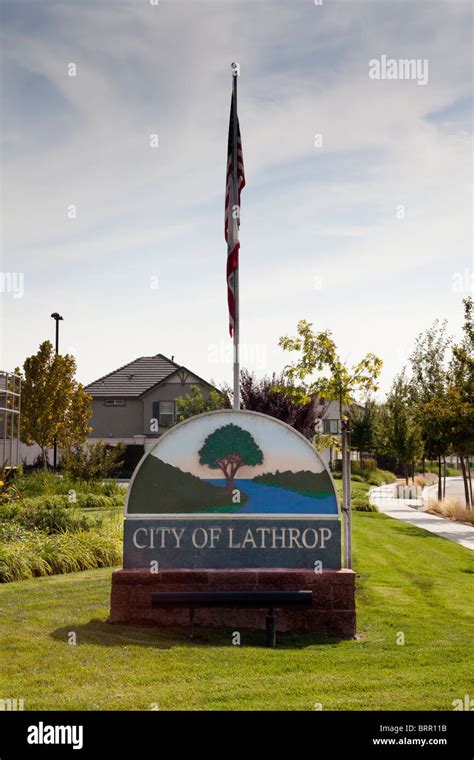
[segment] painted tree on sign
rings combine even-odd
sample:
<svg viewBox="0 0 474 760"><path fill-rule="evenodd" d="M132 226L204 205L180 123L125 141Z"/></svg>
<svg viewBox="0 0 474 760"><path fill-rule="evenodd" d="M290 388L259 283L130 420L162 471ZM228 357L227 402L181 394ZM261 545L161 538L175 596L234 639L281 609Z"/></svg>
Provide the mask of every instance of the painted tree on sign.
<svg viewBox="0 0 474 760"><path fill-rule="evenodd" d="M221 469L226 481L226 490L230 495L234 488L234 479L237 472L242 466L255 466L263 463L263 454L250 433L233 424L229 424L216 429L213 433L208 435L199 453L200 464L208 466L212 469Z"/></svg>

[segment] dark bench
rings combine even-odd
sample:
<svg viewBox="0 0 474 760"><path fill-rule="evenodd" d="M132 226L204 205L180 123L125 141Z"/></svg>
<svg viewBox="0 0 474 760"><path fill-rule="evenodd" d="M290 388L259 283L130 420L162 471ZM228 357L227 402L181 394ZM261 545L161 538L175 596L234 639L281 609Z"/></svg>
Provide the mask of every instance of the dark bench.
<svg viewBox="0 0 474 760"><path fill-rule="evenodd" d="M296 608L310 607L312 603L312 591L228 591L224 592L158 592L152 593L152 608L188 608L190 613L191 639L194 633L194 613L196 608L214 608L218 607L233 608L268 608L268 614L266 618L266 645L273 648L276 646L276 622L275 609L287 607Z"/></svg>

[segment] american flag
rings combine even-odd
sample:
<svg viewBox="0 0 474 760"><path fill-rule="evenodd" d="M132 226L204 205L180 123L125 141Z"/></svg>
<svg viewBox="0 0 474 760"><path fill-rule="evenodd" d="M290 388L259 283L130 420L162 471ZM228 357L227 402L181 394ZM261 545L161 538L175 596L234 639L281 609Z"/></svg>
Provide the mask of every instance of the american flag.
<svg viewBox="0 0 474 760"><path fill-rule="evenodd" d="M235 273L238 266L239 249L240 203L240 194L245 185L245 180L241 139L239 123L236 109L235 94L235 89L232 94L228 141L225 210L225 239L227 243L227 283L229 318L229 328L230 336L233 337L235 318L235 291L234 287ZM234 120L236 120L236 139L234 144ZM237 178L234 174L234 166L236 166ZM234 190L237 184L237 199Z"/></svg>

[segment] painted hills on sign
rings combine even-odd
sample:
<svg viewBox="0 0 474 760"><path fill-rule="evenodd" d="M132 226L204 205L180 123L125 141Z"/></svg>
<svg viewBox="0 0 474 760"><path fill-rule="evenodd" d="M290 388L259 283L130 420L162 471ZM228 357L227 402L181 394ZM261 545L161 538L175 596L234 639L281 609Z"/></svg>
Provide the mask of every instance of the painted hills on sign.
<svg viewBox="0 0 474 760"><path fill-rule="evenodd" d="M338 515L338 506L333 483L327 470L312 446L286 426L262 415L245 412L213 412L183 423L157 442L154 448L142 461L130 486L127 505L127 515L227 514L232 515Z"/></svg>
<svg viewBox="0 0 474 760"><path fill-rule="evenodd" d="M225 478L203 480L172 465L166 463L154 456L148 456L142 464L142 477L134 483L129 499L128 514L161 514L221 513L236 514L337 514L336 500L329 490L330 482L326 473L297 472L267 473L252 479L246 478L233 480L233 493L229 493Z"/></svg>

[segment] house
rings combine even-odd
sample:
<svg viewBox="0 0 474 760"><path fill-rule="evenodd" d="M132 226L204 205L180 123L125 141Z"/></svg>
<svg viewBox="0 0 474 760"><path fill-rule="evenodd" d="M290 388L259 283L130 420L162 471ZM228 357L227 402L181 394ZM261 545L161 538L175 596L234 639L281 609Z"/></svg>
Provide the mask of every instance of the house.
<svg viewBox="0 0 474 760"><path fill-rule="evenodd" d="M316 396L314 400L314 408L317 421L315 427L316 436L321 435L330 435L340 437L342 430L342 424L339 401L327 399L323 397ZM321 456L332 470L336 467L337 460L341 459L341 453L332 448L328 448L320 451ZM349 404L343 404L343 413L348 415L350 408ZM351 451L350 455L351 459L357 459L357 451Z"/></svg>
<svg viewBox="0 0 474 760"><path fill-rule="evenodd" d="M101 440L112 445L122 442L128 446L138 446L147 451L152 447L157 438L178 421L176 398L191 393L191 387L197 384L204 396L208 395L213 386L185 367L161 354L137 358L131 362L87 385L85 389L93 398L90 425L93 429L88 438L90 443Z"/></svg>

